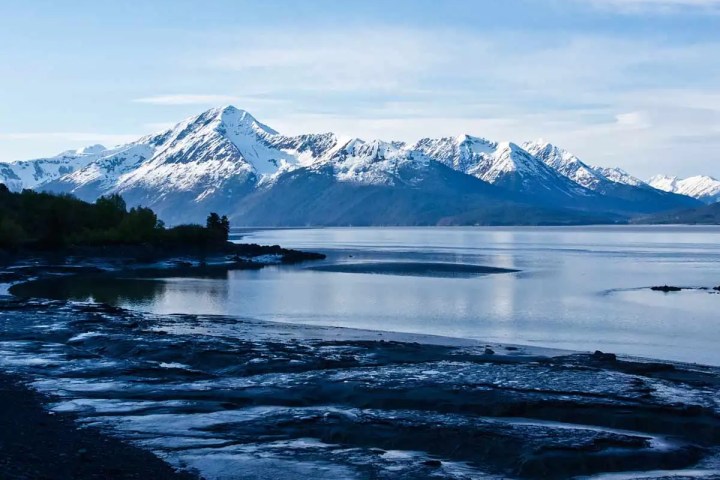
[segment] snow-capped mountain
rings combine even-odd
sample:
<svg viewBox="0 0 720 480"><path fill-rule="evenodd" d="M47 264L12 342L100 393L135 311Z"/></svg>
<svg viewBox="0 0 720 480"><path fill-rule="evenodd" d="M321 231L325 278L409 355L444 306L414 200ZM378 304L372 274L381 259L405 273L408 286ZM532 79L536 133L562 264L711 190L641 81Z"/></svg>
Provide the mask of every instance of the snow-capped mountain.
<svg viewBox="0 0 720 480"><path fill-rule="evenodd" d="M338 148L330 149L311 165L315 169L326 167L332 168L335 177L340 181L369 185L397 186L398 184L413 183L415 177L403 175L406 166L411 169L424 168L430 160L421 155L418 155L401 142L386 142L378 140L367 142L357 138L338 143Z"/></svg>
<svg viewBox="0 0 720 480"><path fill-rule="evenodd" d="M610 198L625 202L623 209L634 210L638 213L671 209L677 207L692 207L693 205L689 198L678 197L656 189L636 178L619 168L596 167L585 163L575 155L561 148L542 140L527 142L522 145L525 149L553 169L581 186Z"/></svg>
<svg viewBox="0 0 720 480"><path fill-rule="evenodd" d="M613 182L637 187L646 188L652 186L633 176L624 170L618 167L606 167L592 166L591 168L596 172Z"/></svg>
<svg viewBox="0 0 720 480"><path fill-rule="evenodd" d="M504 142L497 145L491 155L483 155L480 161L467 172L485 181L527 194L539 194L547 196L558 196L567 198L592 196L591 192L575 182L571 181L543 163L539 159L512 142Z"/></svg>
<svg viewBox="0 0 720 480"><path fill-rule="evenodd" d="M588 189L604 193L609 188L618 183L638 187L647 186L641 181L633 177L626 172L618 168L607 168L591 166L583 162L576 156L568 151L542 140L523 143L523 148L563 175Z"/></svg>
<svg viewBox="0 0 720 480"><path fill-rule="evenodd" d="M280 143L284 139L275 131L258 121L247 112L229 106L210 110L185 120L168 130L141 138L137 141L119 148L83 168L45 184L43 189L72 193L84 199L92 200L103 194L120 193L130 205L141 204L155 207L160 214L170 218L177 217L174 211L201 206L205 208L221 208L223 204L251 191L261 178L270 176L300 161L302 154L291 147L302 149L302 145L284 145L283 149L272 145L271 140Z"/></svg>
<svg viewBox="0 0 720 480"><path fill-rule="evenodd" d="M0 164L0 180L12 191L19 191L25 188L31 189L48 182L73 172L92 163L111 151L100 145L94 145L79 149L63 152L53 157L22 161L4 164Z"/></svg>
<svg viewBox="0 0 720 480"><path fill-rule="evenodd" d="M129 205L149 205L170 223L202 220L210 209L230 215L237 224L295 225L318 224L543 223L615 221L629 214L697 204L693 199L652 189L619 170L604 172L581 162L578 158L550 145L499 143L468 135L421 140L415 144L338 137L332 133L285 136L258 121L246 111L229 106L210 110L184 120L172 128L111 149L95 146L48 158L0 165L0 180L13 189L30 188L69 193L90 201L107 194L120 193ZM621 185L627 190L646 190L660 195L633 197L609 188L598 188L599 184Z"/></svg>
<svg viewBox="0 0 720 480"><path fill-rule="evenodd" d="M593 190L598 190L603 182L608 181L605 177L592 168L581 161L573 154L542 140L532 142L525 142L522 146L526 151L542 161L554 170L584 187Z"/></svg>
<svg viewBox="0 0 720 480"><path fill-rule="evenodd" d="M562 204L571 199L583 198L588 199L595 196L592 192L561 174L518 145L510 142L497 143L482 138L465 135L458 137L448 137L437 139L424 138L413 147L433 160L438 161L452 168L474 176L484 181L524 195L536 196L543 202L558 202Z"/></svg>
<svg viewBox="0 0 720 480"><path fill-rule="evenodd" d="M703 175L694 176L682 179L682 178L660 175L652 177L648 183L655 188L665 191L690 196L708 204L715 203L720 201L720 181L712 177Z"/></svg>
<svg viewBox="0 0 720 480"><path fill-rule="evenodd" d="M467 173L472 168L485 156L491 155L497 150L497 144L486 139L467 135L462 135L458 137L445 137L437 139L425 138L417 142L413 149L422 152L430 158L432 158L456 170Z"/></svg>

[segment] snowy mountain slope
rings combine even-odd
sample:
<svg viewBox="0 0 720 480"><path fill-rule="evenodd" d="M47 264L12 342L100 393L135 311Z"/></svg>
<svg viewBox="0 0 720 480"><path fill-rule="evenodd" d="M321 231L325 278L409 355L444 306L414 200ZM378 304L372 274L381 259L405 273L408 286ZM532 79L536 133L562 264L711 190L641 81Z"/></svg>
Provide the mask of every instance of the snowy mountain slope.
<svg viewBox="0 0 720 480"><path fill-rule="evenodd" d="M100 145L94 145L80 149L63 152L53 157L14 162L0 165L0 182L5 183L11 191L19 191L25 188L33 188L78 170L97 160L108 152L113 152Z"/></svg>
<svg viewBox="0 0 720 480"><path fill-rule="evenodd" d="M589 189L596 191L602 191L607 190L609 186L608 182L638 187L647 188L648 185L619 168L611 168L591 166L583 162L576 156L568 151L542 140L526 142L522 145L528 152L542 160L546 164L568 178Z"/></svg>
<svg viewBox="0 0 720 480"><path fill-rule="evenodd" d="M566 177L574 181L584 187L596 191L601 190L604 184L609 181L604 175L597 170L584 163L577 157L569 152L542 140L531 142L526 142L522 145L524 149L541 160L547 165Z"/></svg>
<svg viewBox="0 0 720 480"><path fill-rule="evenodd" d="M720 201L720 181L710 176L701 175L690 177L683 179L676 177L658 175L653 177L649 180L649 184L655 188L665 191L689 196L709 204Z"/></svg>
<svg viewBox="0 0 720 480"><path fill-rule="evenodd" d="M118 178L138 167L153 155L154 149L151 145L143 143L134 143L117 148L84 167L40 185L41 189L73 194L81 199L92 201L101 195L113 192Z"/></svg>
<svg viewBox="0 0 720 480"><path fill-rule="evenodd" d="M336 180L342 182L350 182L363 185L383 185L387 186L412 185L418 181L424 170L428 169L430 160L421 153L413 150L401 142L385 142L377 139L366 143L363 139L354 138L338 143L337 148L331 149L309 166L316 170L330 168Z"/></svg>
<svg viewBox="0 0 720 480"><path fill-rule="evenodd" d="M238 224L333 224L421 224L462 222L473 223L523 221L518 213L524 208L535 223L561 223L562 214L576 222L618 220L618 216L690 206L691 199L645 187L648 193L641 197L631 185L636 179L618 170L602 171L553 146L544 146L549 152L528 145L529 151L511 142L499 143L467 135L434 139L426 138L414 144L338 137L331 133L284 136L242 110L230 106L215 108L189 118L167 130L109 150L98 146L39 160L0 165L0 179L14 189L26 187L73 194L89 201L110 193L120 193L128 204L153 207L167 223L201 221L210 209L233 216Z"/></svg>
<svg viewBox="0 0 720 480"><path fill-rule="evenodd" d="M638 213L644 213L675 208L695 206L695 202L688 198L655 189L619 168L611 168L593 167L583 162L575 155L563 149L542 140L532 142L526 142L523 146L531 153L561 174L586 188L623 203L620 208Z"/></svg>
<svg viewBox="0 0 720 480"><path fill-rule="evenodd" d="M488 182L525 193L535 194L540 193L570 198L577 196L592 196L591 192L560 174L540 161L534 156L515 144L510 142L499 143L492 155L484 155L483 160L471 168L468 173L472 174Z"/></svg>
<svg viewBox="0 0 720 480"><path fill-rule="evenodd" d="M210 110L190 118L159 134L146 136L79 170L43 186L47 190L73 193L85 199L92 199L104 194L119 193L132 205L139 204L148 205L167 215L181 204L187 204L197 210L222 206L222 202L238 194L245 193L254 187L260 177L274 174L289 162L298 162L294 155L272 145L269 140L280 141L280 136L273 130L255 119L247 112L229 106Z"/></svg>
<svg viewBox="0 0 720 480"><path fill-rule="evenodd" d="M437 139L425 138L419 141L414 145L413 149L421 152L430 158L440 162L453 169L466 173L481 160L483 155L492 155L497 148L497 144L483 138L466 135L462 135L458 137L445 137Z"/></svg>
<svg viewBox="0 0 720 480"><path fill-rule="evenodd" d="M0 183L6 185L8 189L15 192L23 190L23 182L19 176L14 171L10 164L0 163Z"/></svg>
<svg viewBox="0 0 720 480"><path fill-rule="evenodd" d="M613 182L646 189L651 186L639 179L633 176L624 170L618 167L606 167L592 166L591 168L596 172Z"/></svg>
<svg viewBox="0 0 720 480"><path fill-rule="evenodd" d="M414 148L422 152L430 158L455 169L474 176L484 181L527 195L539 195L543 203L563 202L575 197L594 197L593 193L565 177L546 165L521 147L511 142L496 143L482 138L465 135L458 137L447 137L439 139L424 139L417 143Z"/></svg>

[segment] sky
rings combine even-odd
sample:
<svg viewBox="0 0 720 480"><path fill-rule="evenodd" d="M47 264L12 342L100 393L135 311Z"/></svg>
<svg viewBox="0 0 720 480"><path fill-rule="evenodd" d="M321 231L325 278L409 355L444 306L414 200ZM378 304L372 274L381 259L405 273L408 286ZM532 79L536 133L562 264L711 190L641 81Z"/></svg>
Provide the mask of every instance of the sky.
<svg viewBox="0 0 720 480"><path fill-rule="evenodd" d="M108 146L131 141L212 107L233 103L283 134L333 131L341 135L411 141L421 138L467 134L516 143L541 138L570 150L588 163L621 167L644 179L658 173L686 176L705 173L720 178L720 0L347 0L241 0L100 2L96 1L0 1L0 161L38 158L99 142Z"/></svg>

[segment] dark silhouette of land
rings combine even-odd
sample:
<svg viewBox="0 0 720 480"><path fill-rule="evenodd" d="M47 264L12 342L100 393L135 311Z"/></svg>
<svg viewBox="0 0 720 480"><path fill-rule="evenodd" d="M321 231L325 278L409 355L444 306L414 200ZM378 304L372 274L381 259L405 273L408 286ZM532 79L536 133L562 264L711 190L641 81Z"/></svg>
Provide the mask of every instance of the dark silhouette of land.
<svg viewBox="0 0 720 480"><path fill-rule="evenodd" d="M150 262L165 258L188 256L208 257L227 256L239 262L262 255L277 255L284 263L325 258L321 255L285 249L278 246L262 246L255 244L238 244L229 242L230 223L226 217L213 212L208 215L206 225L188 224L167 228L152 209L141 207L128 208L120 195L103 196L92 204L68 195L58 195L27 190L20 193L10 192L5 185L0 184L0 260L4 257L6 263L13 263L24 257L53 256L68 256L90 258L124 258L129 262Z"/></svg>

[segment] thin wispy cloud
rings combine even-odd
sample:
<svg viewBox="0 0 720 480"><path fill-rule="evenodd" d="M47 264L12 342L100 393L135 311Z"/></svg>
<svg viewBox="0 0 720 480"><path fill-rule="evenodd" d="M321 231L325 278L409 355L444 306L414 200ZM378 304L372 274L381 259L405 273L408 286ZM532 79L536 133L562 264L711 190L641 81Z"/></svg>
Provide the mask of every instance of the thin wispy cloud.
<svg viewBox="0 0 720 480"><path fill-rule="evenodd" d="M353 91L387 91L407 87L417 82L428 71L445 68L448 58L455 59L461 51L473 51L479 54L490 46L476 37L456 34L451 30L432 30L426 31L404 28L372 27L348 27L341 29L333 28L316 31L283 30L250 32L229 42L235 45L218 49L212 45L213 52L203 52L197 61L212 69L235 72L240 84L252 91L260 89L266 92L303 90L344 92Z"/></svg>
<svg viewBox="0 0 720 480"><path fill-rule="evenodd" d="M241 100L239 97L228 95L204 94L176 94L172 95L159 95L137 98L132 102L158 105L216 105L237 102Z"/></svg>

